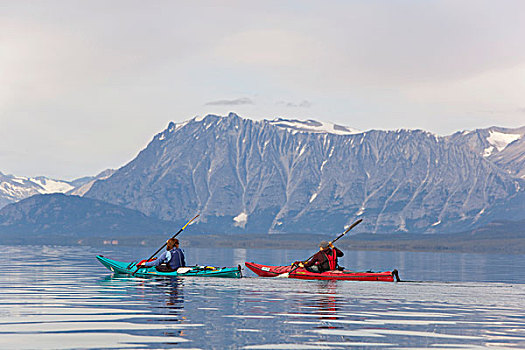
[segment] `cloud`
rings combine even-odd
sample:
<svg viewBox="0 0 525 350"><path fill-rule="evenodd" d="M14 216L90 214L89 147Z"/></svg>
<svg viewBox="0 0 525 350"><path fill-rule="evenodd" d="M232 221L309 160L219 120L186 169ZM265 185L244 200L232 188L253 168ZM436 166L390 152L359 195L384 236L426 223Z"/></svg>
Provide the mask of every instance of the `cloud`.
<svg viewBox="0 0 525 350"><path fill-rule="evenodd" d="M207 102L205 105L225 105L229 106L244 105L251 105L255 104L254 101L249 98L243 97L244 98L239 98L231 100L225 100L227 99Z"/></svg>
<svg viewBox="0 0 525 350"><path fill-rule="evenodd" d="M293 108L309 108L313 105L312 104L310 101L304 100L303 101L298 103L285 101L280 101L276 103L278 105Z"/></svg>

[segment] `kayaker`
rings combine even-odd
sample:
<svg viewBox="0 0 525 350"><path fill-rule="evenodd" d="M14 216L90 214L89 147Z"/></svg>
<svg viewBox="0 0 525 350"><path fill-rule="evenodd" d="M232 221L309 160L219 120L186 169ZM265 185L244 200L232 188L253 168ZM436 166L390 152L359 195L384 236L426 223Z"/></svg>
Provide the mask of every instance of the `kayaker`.
<svg viewBox="0 0 525 350"><path fill-rule="evenodd" d="M333 246L332 242L322 241L319 245L320 249L311 259L305 262L299 262L298 266L305 268L309 271L319 273L332 270L338 270L338 257L344 256L344 253L337 248Z"/></svg>
<svg viewBox="0 0 525 350"><path fill-rule="evenodd" d="M170 238L167 242L166 251L160 255L157 259L142 264L137 266L139 268L155 266L156 270L160 272L171 272L175 271L180 267L185 267L185 259L184 254L179 247L179 240L175 238Z"/></svg>

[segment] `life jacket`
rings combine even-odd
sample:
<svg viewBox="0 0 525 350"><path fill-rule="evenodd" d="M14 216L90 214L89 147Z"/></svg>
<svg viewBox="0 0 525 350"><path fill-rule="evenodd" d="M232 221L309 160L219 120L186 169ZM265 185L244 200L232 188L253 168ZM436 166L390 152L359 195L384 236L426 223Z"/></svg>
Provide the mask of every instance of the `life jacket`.
<svg viewBox="0 0 525 350"><path fill-rule="evenodd" d="M178 267L185 267L185 259L182 250L179 248L172 248L174 249L170 250L171 255L170 259L166 263L170 268L174 265Z"/></svg>
<svg viewBox="0 0 525 350"><path fill-rule="evenodd" d="M336 249L331 249L327 250L324 250L323 253L326 257L328 261L329 269L330 270L336 270L337 268L337 252L334 250Z"/></svg>
<svg viewBox="0 0 525 350"><path fill-rule="evenodd" d="M171 272L175 271L180 267L185 267L185 261L183 253L181 249L179 248L173 248L173 249L169 251L169 259L163 261L160 265L156 266L156 270L162 272Z"/></svg>

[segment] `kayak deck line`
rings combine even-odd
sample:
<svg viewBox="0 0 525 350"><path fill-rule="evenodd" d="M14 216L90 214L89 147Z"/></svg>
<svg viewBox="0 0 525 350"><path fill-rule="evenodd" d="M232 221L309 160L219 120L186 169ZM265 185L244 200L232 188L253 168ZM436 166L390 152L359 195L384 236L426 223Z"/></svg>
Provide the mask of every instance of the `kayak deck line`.
<svg viewBox="0 0 525 350"><path fill-rule="evenodd" d="M156 270L155 267L143 268L139 269L135 272L134 264L132 263L119 261L108 258L101 255L97 255L96 258L106 268L116 274L124 274L142 277L180 277L187 276L210 277L235 278L242 278L242 273L241 266L233 267L222 267L200 266L199 265L193 266L188 266L184 273L175 271L171 272L161 272Z"/></svg>
<svg viewBox="0 0 525 350"><path fill-rule="evenodd" d="M258 264L253 262L245 262L245 266L261 277L274 277L285 274L289 274L289 278L312 280L340 280L369 281L398 282L400 281L398 270L376 272L370 271L366 271L362 272L345 270L341 271L337 270L331 271L327 271L320 273L311 272L303 268L294 269L291 274L292 266L275 266Z"/></svg>

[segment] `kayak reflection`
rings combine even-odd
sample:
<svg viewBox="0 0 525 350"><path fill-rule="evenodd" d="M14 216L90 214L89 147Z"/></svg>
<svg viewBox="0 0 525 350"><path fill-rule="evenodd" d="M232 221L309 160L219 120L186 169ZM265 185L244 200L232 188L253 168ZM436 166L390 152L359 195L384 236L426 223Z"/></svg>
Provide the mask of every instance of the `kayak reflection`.
<svg viewBox="0 0 525 350"><path fill-rule="evenodd" d="M184 279L175 277L171 278L155 277L148 279L138 279L129 275L119 274L112 274L100 279L99 284L107 288L101 290L102 292L106 291L111 294L115 294L115 290L121 290L127 295L132 295L139 296L144 300L155 304L162 300L165 306L160 306L161 309L168 309L179 310L183 309L184 297L183 289L184 287Z"/></svg>

